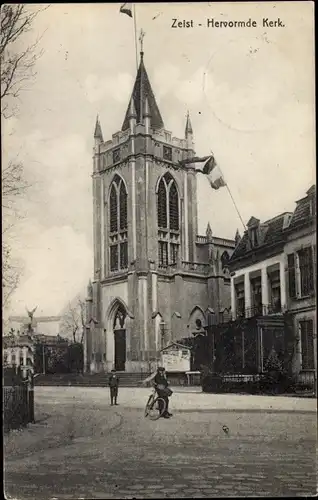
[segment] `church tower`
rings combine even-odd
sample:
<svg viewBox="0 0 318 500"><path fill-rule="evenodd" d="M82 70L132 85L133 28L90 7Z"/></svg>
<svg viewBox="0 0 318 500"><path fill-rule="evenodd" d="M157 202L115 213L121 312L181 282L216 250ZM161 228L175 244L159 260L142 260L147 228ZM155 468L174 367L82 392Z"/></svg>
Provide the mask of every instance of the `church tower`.
<svg viewBox="0 0 318 500"><path fill-rule="evenodd" d="M186 119L184 139L175 138L165 127L144 63L144 54L142 50L136 78L121 129L112 135L112 139L104 142L100 121L97 116L94 137L93 178L94 272L94 278L90 292L87 333L86 369L92 371L109 371L114 368L119 371L138 372L147 372L155 366L159 356L160 348L169 342L188 335L189 319L194 305L199 304L202 311L209 306L207 280L209 272L214 272L207 257L205 263L198 264L198 253L202 252L203 239L198 250L197 203L196 173L193 164L180 165L179 161L194 156L194 138L189 113Z"/></svg>

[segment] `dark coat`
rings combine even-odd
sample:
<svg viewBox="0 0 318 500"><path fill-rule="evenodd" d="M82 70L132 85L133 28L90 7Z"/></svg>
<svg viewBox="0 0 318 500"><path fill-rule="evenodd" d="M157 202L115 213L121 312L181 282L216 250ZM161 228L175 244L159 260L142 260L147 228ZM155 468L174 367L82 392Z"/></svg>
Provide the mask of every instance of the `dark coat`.
<svg viewBox="0 0 318 500"><path fill-rule="evenodd" d="M157 387L159 385L164 387L165 388L169 387L168 386L168 383L167 378L163 375L159 373L158 372L154 378L154 383Z"/></svg>
<svg viewBox="0 0 318 500"><path fill-rule="evenodd" d="M109 376L109 387L114 388L118 388L119 383L119 379L116 374Z"/></svg>

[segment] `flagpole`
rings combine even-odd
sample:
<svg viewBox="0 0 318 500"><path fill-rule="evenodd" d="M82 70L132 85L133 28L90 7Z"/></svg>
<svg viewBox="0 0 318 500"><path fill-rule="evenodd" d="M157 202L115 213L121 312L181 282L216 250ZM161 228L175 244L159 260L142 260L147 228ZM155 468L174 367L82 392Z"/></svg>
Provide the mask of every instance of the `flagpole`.
<svg viewBox="0 0 318 500"><path fill-rule="evenodd" d="M138 57L137 40L137 30L136 15L135 2L133 5L133 10L134 26L134 30L135 44L136 62L136 69L138 73Z"/></svg>
<svg viewBox="0 0 318 500"><path fill-rule="evenodd" d="M247 228L246 227L242 217L239 211L234 199L227 182L226 183L226 187L228 192L230 196L237 213L239 217L245 231L246 231ZM220 171L222 177L224 180L224 176L222 171L219 165L217 164L218 167ZM213 152L211 150L211 154L214 156Z"/></svg>
<svg viewBox="0 0 318 500"><path fill-rule="evenodd" d="M245 231L246 231L246 227L242 218L236 204L231 192L229 188L227 183L226 182L226 186L229 194L232 200L234 206L241 221Z"/></svg>

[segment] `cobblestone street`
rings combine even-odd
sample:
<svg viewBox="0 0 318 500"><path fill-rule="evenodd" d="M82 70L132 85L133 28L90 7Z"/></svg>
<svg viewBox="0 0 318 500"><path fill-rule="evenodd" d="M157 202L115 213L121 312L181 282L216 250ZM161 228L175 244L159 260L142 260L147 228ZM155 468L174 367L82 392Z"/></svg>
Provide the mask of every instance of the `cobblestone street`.
<svg viewBox="0 0 318 500"><path fill-rule="evenodd" d="M100 499L123 498L202 498L227 496L301 496L316 494L316 464L315 460L316 414L312 411L251 411L247 409L231 410L191 411L175 409L172 404L173 417L169 420L150 421L143 417L143 409L136 407L135 399L130 406L127 397L120 406L110 408L107 393L102 389L87 390L78 397L78 389L41 389L36 395L36 412L38 423L21 432L14 432L5 440L5 488L7 498L45 499L92 498ZM185 394L181 395L185 399L206 396ZM252 407L257 397L249 396ZM230 430L227 434L222 430L224 425Z"/></svg>

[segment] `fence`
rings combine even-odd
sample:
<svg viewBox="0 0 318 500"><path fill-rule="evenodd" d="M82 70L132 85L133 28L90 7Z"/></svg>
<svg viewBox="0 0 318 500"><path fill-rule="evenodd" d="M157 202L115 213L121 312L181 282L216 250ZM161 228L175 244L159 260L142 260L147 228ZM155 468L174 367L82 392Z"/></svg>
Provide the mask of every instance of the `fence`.
<svg viewBox="0 0 318 500"><path fill-rule="evenodd" d="M25 385L21 386L5 386L3 391L4 425L4 431L7 432L13 429L16 429L20 427L24 427L28 424L29 420L28 387Z"/></svg>

